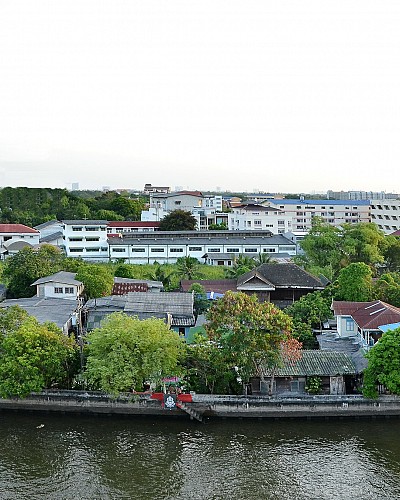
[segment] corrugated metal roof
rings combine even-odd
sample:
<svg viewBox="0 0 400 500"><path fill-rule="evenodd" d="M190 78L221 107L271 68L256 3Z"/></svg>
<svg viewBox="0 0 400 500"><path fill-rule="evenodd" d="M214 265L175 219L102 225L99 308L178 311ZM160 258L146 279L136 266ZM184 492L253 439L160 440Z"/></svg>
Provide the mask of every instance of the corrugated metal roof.
<svg viewBox="0 0 400 500"><path fill-rule="evenodd" d="M243 275L238 278L238 288L239 290L241 285L248 284L253 277L259 279L261 276L265 281L270 283L277 288L282 287L310 288L311 289L323 289L324 286L320 279L305 271L295 264L291 263L272 263L268 264L263 264L251 271Z"/></svg>
<svg viewBox="0 0 400 500"><path fill-rule="evenodd" d="M348 354L341 352L314 350L303 350L301 360L294 362L286 362L283 367L279 368L276 372L276 376L282 377L287 376L331 376L351 374L356 374L356 368L352 359Z"/></svg>
<svg viewBox="0 0 400 500"><path fill-rule="evenodd" d="M82 282L75 279L77 273L61 271L52 275L41 278L35 281L31 286L52 282L75 285L79 286L82 285Z"/></svg>
<svg viewBox="0 0 400 500"><path fill-rule="evenodd" d="M341 315L350 315L362 329L376 330L384 325L396 323L400 322L400 309L379 300L368 302L358 302L336 301L332 301L332 308L336 316Z"/></svg>

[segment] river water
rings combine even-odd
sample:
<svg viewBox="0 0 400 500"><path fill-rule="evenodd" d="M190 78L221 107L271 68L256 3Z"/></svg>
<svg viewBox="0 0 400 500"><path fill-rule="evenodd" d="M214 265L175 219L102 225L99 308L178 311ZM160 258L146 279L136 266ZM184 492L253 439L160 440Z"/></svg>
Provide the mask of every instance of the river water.
<svg viewBox="0 0 400 500"><path fill-rule="evenodd" d="M131 419L115 417L86 417L51 415L0 413L0 499L247 499L400 499L400 420L354 421L226 421L210 421L205 424L178 420Z"/></svg>

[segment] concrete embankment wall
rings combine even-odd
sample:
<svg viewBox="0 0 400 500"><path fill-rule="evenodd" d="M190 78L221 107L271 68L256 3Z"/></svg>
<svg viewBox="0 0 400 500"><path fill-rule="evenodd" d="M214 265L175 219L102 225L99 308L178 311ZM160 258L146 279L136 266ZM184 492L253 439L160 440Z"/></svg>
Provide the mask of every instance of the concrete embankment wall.
<svg viewBox="0 0 400 500"><path fill-rule="evenodd" d="M296 398L284 397L280 398L256 396L228 396L200 395L194 394L192 403L185 404L206 418L248 418L269 419L292 418L357 418L400 417L400 398L393 396L382 396L376 400L368 400L360 396L307 396ZM178 417L190 418L186 412L180 409L168 410L163 408L160 401L151 399L149 395L124 395L115 399L107 395L94 392L66 391L44 391L43 393L35 394L23 399L0 399L0 411L29 411L107 415Z"/></svg>

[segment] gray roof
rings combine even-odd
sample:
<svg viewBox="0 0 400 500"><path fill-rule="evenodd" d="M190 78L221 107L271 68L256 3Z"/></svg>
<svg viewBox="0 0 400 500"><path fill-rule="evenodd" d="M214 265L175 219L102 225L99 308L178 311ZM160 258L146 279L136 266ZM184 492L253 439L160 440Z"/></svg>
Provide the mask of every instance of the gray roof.
<svg viewBox="0 0 400 500"><path fill-rule="evenodd" d="M351 337L342 337L338 336L337 332L329 331L316 336L321 350L345 353L351 357L356 367L356 373L361 373L367 367L368 361L365 355L365 353L359 342L355 336Z"/></svg>
<svg viewBox="0 0 400 500"><path fill-rule="evenodd" d="M40 238L39 242L42 243L48 242L62 237L63 235L62 231L59 231L52 233L41 238Z"/></svg>
<svg viewBox="0 0 400 500"><path fill-rule="evenodd" d="M285 362L283 366L276 371L276 376L284 377L287 376L331 376L351 374L356 374L356 368L352 358L347 354L342 352L313 350L302 350L302 355L300 360L293 362Z"/></svg>
<svg viewBox="0 0 400 500"><path fill-rule="evenodd" d="M92 299L87 302L84 307L89 313L97 311L101 313L110 314L117 311L122 311L130 315L139 317L139 319L145 319L153 317L165 319L168 314L172 315L172 325L195 325L195 320L193 310L193 294L181 292L166 292L154 294L146 292L131 292L126 295L118 295Z"/></svg>
<svg viewBox="0 0 400 500"><path fill-rule="evenodd" d="M36 318L40 323L49 322L55 323L60 329L65 325L77 308L77 302L69 299L53 298L45 298L33 297L31 298L8 299L0 303L0 307L5 307L5 308L17 305L26 311L30 315Z"/></svg>
<svg viewBox="0 0 400 500"><path fill-rule="evenodd" d="M3 245L7 250L8 251L19 251L26 247L32 247L32 246L29 242L22 240L17 240L19 241L8 242L4 242Z"/></svg>
<svg viewBox="0 0 400 500"><path fill-rule="evenodd" d="M75 279L76 273L68 272L64 271L60 271L52 275L41 278L35 281L31 286L52 282L54 282L72 285L78 285L76 286L82 285L82 282Z"/></svg>
<svg viewBox="0 0 400 500"><path fill-rule="evenodd" d="M63 224L72 225L107 225L109 221L105 220L63 220L62 222Z"/></svg>
<svg viewBox="0 0 400 500"><path fill-rule="evenodd" d="M323 289L324 286L320 279L313 276L293 263L270 263L266 264L262 264L255 269L243 275L238 278L238 287L252 279L252 277L258 275L264 278L278 288L283 287L298 288Z"/></svg>
<svg viewBox="0 0 400 500"><path fill-rule="evenodd" d="M36 226L34 226L34 229L40 230L46 228L48 226L50 226L58 223L59 225L59 221L55 219L52 220L48 221L47 221Z"/></svg>

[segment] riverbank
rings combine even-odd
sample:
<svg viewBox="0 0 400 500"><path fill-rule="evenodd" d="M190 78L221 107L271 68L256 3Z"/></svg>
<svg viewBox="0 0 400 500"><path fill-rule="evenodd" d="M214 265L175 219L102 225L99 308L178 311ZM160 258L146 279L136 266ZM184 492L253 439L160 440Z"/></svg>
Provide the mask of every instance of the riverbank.
<svg viewBox="0 0 400 500"><path fill-rule="evenodd" d="M214 418L238 418L242 419L251 418L261 419L302 418L310 419L315 418L355 418L400 417L400 398L395 396L381 396L376 400L367 400L360 395L336 396L268 397L264 396L228 396L196 394L190 395L182 395L171 410L165 407L162 394L128 394L113 398L108 395L97 392L69 391L44 391L22 399L0 399L0 411L35 412L49 412L101 415L123 415L135 417L143 417L150 416L168 418L187 418L199 420Z"/></svg>

